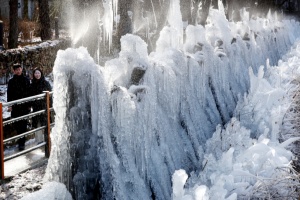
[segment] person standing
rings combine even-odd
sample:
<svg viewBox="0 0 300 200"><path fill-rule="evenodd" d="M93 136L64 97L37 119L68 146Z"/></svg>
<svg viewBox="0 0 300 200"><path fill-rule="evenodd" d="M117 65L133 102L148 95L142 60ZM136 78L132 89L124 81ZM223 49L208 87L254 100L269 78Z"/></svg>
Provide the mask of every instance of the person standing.
<svg viewBox="0 0 300 200"><path fill-rule="evenodd" d="M43 93L43 91L51 91L52 89L51 85L50 84L45 78L41 69L36 67L33 71L33 77L31 81L30 88L30 96L38 95ZM33 117L32 122L32 126L34 127L38 127L46 125L46 116L47 115L44 114ZM45 100L37 100L32 103L32 106L33 112L46 109L46 105ZM35 136L37 143L39 143L43 141L43 131L38 131Z"/></svg>
<svg viewBox="0 0 300 200"><path fill-rule="evenodd" d="M9 80L7 90L7 100L8 102L28 97L29 95L30 80L23 75L23 69L21 65L20 64L17 64L13 65L13 73L14 73L13 77ZM24 103L22 104L18 104L12 105L13 106L8 108L8 111L12 112L11 113L11 117L14 118L19 117L25 115L29 113L29 109L28 104ZM17 134L21 134L27 131L27 120L21 120L14 122L14 126L17 133ZM24 150L25 148L25 137L23 137L18 139L18 147L20 151Z"/></svg>

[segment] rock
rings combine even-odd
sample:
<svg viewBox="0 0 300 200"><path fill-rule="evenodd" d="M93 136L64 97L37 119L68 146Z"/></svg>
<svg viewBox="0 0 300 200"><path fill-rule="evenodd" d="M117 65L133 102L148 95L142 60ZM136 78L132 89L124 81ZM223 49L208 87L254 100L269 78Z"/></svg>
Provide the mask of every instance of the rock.
<svg viewBox="0 0 300 200"><path fill-rule="evenodd" d="M135 67L132 72L131 77L131 84L136 85L138 85L141 79L145 73L146 70L144 68L140 67Z"/></svg>
<svg viewBox="0 0 300 200"><path fill-rule="evenodd" d="M202 51L203 47L203 44L199 42L194 46L193 51L193 53L196 53L198 51Z"/></svg>

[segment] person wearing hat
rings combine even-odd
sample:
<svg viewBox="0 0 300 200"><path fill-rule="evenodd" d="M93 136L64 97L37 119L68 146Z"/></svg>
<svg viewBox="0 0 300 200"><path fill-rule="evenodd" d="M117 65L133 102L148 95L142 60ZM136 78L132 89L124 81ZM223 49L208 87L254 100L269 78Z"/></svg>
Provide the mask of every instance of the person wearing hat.
<svg viewBox="0 0 300 200"><path fill-rule="evenodd" d="M24 76L22 72L23 70L22 66L20 64L16 64L14 65L13 66L13 77L9 80L7 90L7 102L8 102L28 97L29 95L30 80ZM11 107L7 108L11 113L11 117L14 118L22 116L28 114L30 110L29 110L28 104L25 103L21 104L16 104ZM17 134L21 134L27 131L27 121L25 120L20 120L13 123L14 127L16 130ZM24 150L25 148L25 137L23 137L18 139L18 147L20 151Z"/></svg>

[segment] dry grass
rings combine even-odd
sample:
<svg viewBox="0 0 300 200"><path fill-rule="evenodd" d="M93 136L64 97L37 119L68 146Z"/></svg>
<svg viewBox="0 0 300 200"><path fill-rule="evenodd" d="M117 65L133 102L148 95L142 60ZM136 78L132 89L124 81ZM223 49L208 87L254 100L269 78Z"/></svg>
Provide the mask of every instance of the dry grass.
<svg viewBox="0 0 300 200"><path fill-rule="evenodd" d="M37 35L37 33L39 29L39 24L33 21L25 20L19 20L18 26L19 24L19 30L21 41L27 43L32 41L33 36Z"/></svg>
<svg viewBox="0 0 300 200"><path fill-rule="evenodd" d="M19 44L20 46L24 46L29 44L31 43L33 38L38 35L40 28L39 23L35 22L36 21L24 20L19 20L18 24L19 32ZM9 33L9 20L7 19L2 18L1 21L3 21L4 37L3 44L4 42L4 47L7 48L8 39Z"/></svg>

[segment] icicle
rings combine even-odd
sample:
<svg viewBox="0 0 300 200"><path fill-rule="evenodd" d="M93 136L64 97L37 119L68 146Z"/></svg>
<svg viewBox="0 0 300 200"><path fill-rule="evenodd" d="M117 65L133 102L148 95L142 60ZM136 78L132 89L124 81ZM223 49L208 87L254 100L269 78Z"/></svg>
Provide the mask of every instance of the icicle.
<svg viewBox="0 0 300 200"><path fill-rule="evenodd" d="M113 14L112 4L111 0L110 1L104 2L103 1L104 10L103 21L104 33L103 31L104 37L104 42L108 41L109 45L109 52L112 45L112 40L113 28L114 18Z"/></svg>
<svg viewBox="0 0 300 200"><path fill-rule="evenodd" d="M117 19L118 13L118 0L112 0L112 4L113 8L112 8L114 15L114 19Z"/></svg>
<svg viewBox="0 0 300 200"><path fill-rule="evenodd" d="M153 2L153 0L151 0L152 9L155 21L155 26L157 29L158 26L156 14ZM147 35L147 37L148 37L148 36Z"/></svg>
<svg viewBox="0 0 300 200"><path fill-rule="evenodd" d="M171 28L175 30L171 30L171 36L170 34L171 40L171 44L173 48L177 48L181 49L183 44L183 29L182 16L180 10L180 4L179 0L171 0L170 3L169 11L168 20L169 23Z"/></svg>

